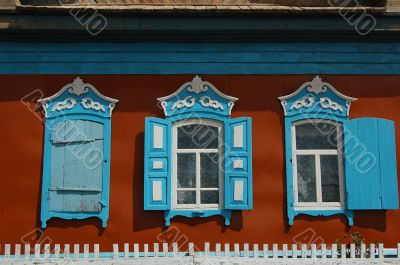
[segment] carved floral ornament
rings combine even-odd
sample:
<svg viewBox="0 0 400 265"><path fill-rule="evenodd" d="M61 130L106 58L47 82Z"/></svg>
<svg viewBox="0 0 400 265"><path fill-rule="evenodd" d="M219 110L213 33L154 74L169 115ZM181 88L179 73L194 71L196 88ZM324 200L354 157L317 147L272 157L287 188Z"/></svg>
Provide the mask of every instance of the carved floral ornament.
<svg viewBox="0 0 400 265"><path fill-rule="evenodd" d="M169 104L172 104L171 110L177 110L185 108L190 109L198 102L202 107L207 108L224 111L225 109L223 102L220 102L219 100L212 97L212 93L210 93L210 89L211 90L221 97L227 101L228 109L229 116L237 98L232 97L226 95L221 92L210 83L202 80L199 76L195 76L192 81L184 84L174 93L168 96L157 99L161 104L164 110L165 115L168 116L168 108ZM180 99L179 94L185 90L191 94L194 96L186 96ZM172 102L167 101L172 98L179 98ZM198 95L201 95L198 99L196 96ZM205 96L200 94L207 93Z"/></svg>
<svg viewBox="0 0 400 265"><path fill-rule="evenodd" d="M59 97L66 91L72 95L64 100L56 102L56 103L50 111L55 112L65 110L70 110L74 108L78 103L76 97L83 95L91 91L97 96L102 99L109 102L108 106L107 106L111 116L113 110L118 100L107 97L101 94L95 87L88 83L84 83L81 78L77 77L72 83L68 84L62 88L59 92L54 95L47 98L41 99L37 101L44 107L45 113L46 118L49 114L48 111L49 103L56 100ZM106 112L106 105L96 101L89 97L84 97L80 102L81 106L85 109L90 110Z"/></svg>
<svg viewBox="0 0 400 265"><path fill-rule="evenodd" d="M72 109L76 104L77 103L75 99L70 97L68 98L67 98L63 101L61 101L55 104L52 109L51 111L53 112L56 111L61 111L67 109Z"/></svg>
<svg viewBox="0 0 400 265"><path fill-rule="evenodd" d="M312 107L317 106L323 109L329 109L333 111L339 112L348 116L351 104L351 102L356 100L356 98L352 98L344 95L337 91L332 85L328 83L323 81L319 76L315 76L312 81L304 83L302 86L293 93L289 95L285 96L279 98L284 109L286 115L288 110L294 110L308 109ZM344 101L339 103L327 96L321 96L318 94L323 94L328 92L330 91ZM303 92L304 94L304 91L308 93L305 96L293 102L288 106L288 102L292 98ZM347 108L347 113L345 113L345 108Z"/></svg>

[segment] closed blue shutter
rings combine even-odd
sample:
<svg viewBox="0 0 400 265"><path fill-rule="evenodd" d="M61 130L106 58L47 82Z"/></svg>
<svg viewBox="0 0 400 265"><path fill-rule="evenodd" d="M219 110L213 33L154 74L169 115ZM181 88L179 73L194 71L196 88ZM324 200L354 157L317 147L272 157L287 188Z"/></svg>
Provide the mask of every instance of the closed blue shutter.
<svg viewBox="0 0 400 265"><path fill-rule="evenodd" d="M70 120L58 123L52 128L51 143L51 167L50 172L49 203L49 211L54 212L83 213L92 212L101 212L101 206L102 179L103 167L103 124L85 120Z"/></svg>
<svg viewBox="0 0 400 265"><path fill-rule="evenodd" d="M226 154L225 159L225 209L232 209L241 210L252 209L252 163L251 118L235 118L237 119L232 119L227 122L225 128L225 137L226 141L225 150Z"/></svg>
<svg viewBox="0 0 400 265"><path fill-rule="evenodd" d="M345 165L345 173L347 197L347 208L351 210L398 209L398 192L396 151L394 122L388 120L373 118L363 118L346 121L344 123L344 143Z"/></svg>
<svg viewBox="0 0 400 265"><path fill-rule="evenodd" d="M163 119L150 117L146 117L145 122L145 144L144 179L144 210L165 210L170 209L171 193L170 152L170 145L171 141L170 137L171 133L171 127L169 122Z"/></svg>

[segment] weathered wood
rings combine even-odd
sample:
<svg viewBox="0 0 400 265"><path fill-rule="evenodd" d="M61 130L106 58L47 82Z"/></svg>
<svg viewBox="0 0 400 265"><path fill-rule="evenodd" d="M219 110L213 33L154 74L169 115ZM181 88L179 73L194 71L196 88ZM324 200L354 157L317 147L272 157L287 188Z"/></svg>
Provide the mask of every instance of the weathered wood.
<svg viewBox="0 0 400 265"><path fill-rule="evenodd" d="M400 13L400 0L387 0L386 3L386 13Z"/></svg>
<svg viewBox="0 0 400 265"><path fill-rule="evenodd" d="M0 9L1 11L8 10L14 10L16 7L16 0L0 0Z"/></svg>

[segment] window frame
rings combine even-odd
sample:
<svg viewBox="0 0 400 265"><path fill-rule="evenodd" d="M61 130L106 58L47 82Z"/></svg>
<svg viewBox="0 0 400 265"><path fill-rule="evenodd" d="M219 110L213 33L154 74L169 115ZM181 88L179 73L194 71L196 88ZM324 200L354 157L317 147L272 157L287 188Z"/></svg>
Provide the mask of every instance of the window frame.
<svg viewBox="0 0 400 265"><path fill-rule="evenodd" d="M172 198L172 210L220 210L224 209L224 142L224 122L205 118L189 118L177 121L172 124L172 190L171 194ZM187 125L201 125L212 126L218 128L218 149L178 149L178 128ZM218 189L219 193L219 204L201 204L201 200L200 195L202 190L216 190L216 188L201 188L200 155L202 153L219 153L219 185ZM180 153L196 153L196 188L178 188L177 185L178 181L177 180L178 176L177 171L177 155ZM178 190L192 190L196 191L196 204L177 204L177 194Z"/></svg>
<svg viewBox="0 0 400 265"><path fill-rule="evenodd" d="M42 228L46 228L49 220L53 218L60 218L66 220L81 220L95 217L100 219L102 228L106 228L109 215L110 174L111 127L112 113L118 100L107 97L101 94L95 87L88 83L84 83L78 76L72 83L66 85L58 92L52 96L38 100L44 110L44 138L42 178L40 219ZM52 138L53 128L57 123L69 120L81 120L99 123L103 125L103 139L102 156L103 160L100 166L102 167L101 182L101 192L100 211L90 211L74 212L50 210L48 196L51 189L50 185L52 180L51 171L52 164L55 160L52 156Z"/></svg>
<svg viewBox="0 0 400 265"><path fill-rule="evenodd" d="M294 210L298 211L307 210L345 210L345 196L344 189L345 191L344 172L343 149L343 126L341 122L319 118L314 119L306 119L294 121L291 127L291 133L293 170L294 206ZM313 149L307 150L297 149L296 127L300 125L309 124L319 124L321 123L329 124L336 126L337 140L337 149ZM298 196L297 159L297 155L311 155L315 157L316 183L316 190L317 202L298 202ZM339 193L340 198L340 202L322 202L322 179L320 157L322 155L333 155L337 156L338 160Z"/></svg>

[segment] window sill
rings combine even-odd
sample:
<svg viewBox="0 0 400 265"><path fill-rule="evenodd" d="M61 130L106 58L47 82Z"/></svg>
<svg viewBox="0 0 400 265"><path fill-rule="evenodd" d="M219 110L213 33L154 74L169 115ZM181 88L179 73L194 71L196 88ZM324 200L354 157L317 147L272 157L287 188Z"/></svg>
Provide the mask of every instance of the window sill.
<svg viewBox="0 0 400 265"><path fill-rule="evenodd" d="M353 217L353 211L348 210L344 209L331 209L333 210L327 209L322 209L324 210L318 209L313 210L307 209L294 209L291 214L289 212L288 221L289 225L293 225L294 221L294 218L299 215L320 216L330 216L342 214L346 216L348 223L349 226L352 226L354 224Z"/></svg>
<svg viewBox="0 0 400 265"><path fill-rule="evenodd" d="M164 212L165 224L165 226L170 226L171 219L177 216L181 216L191 218L206 218L212 216L219 215L223 217L224 217L226 226L230 225L231 211L229 210L214 209L212 210L203 210L199 209L193 210L183 210L175 209L173 210L168 210Z"/></svg>

